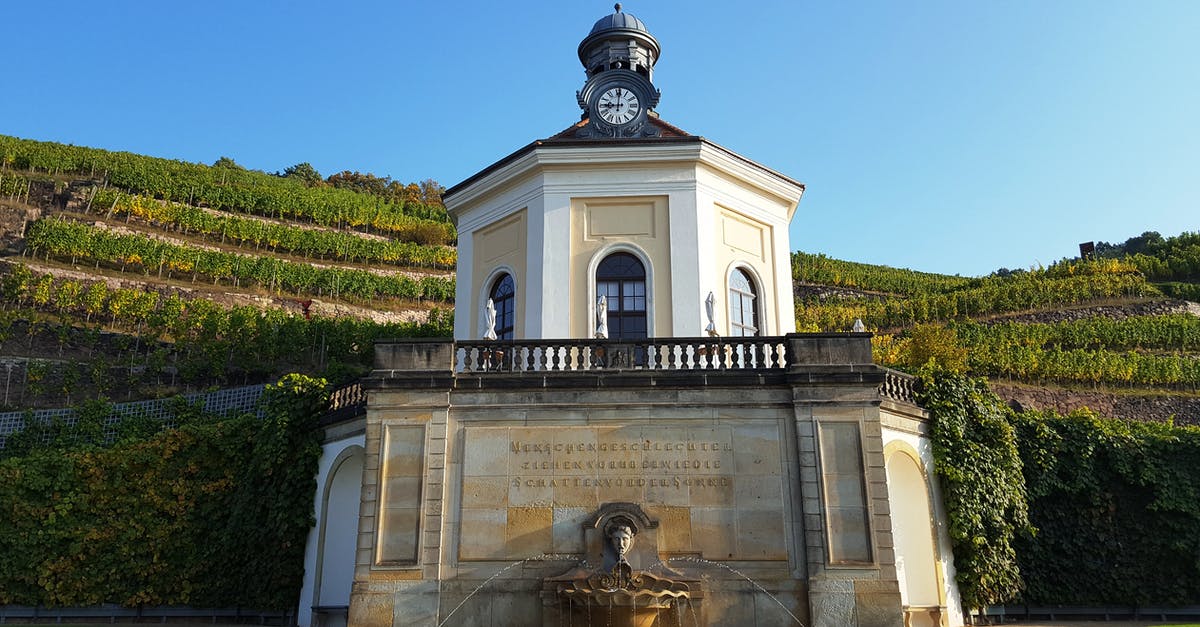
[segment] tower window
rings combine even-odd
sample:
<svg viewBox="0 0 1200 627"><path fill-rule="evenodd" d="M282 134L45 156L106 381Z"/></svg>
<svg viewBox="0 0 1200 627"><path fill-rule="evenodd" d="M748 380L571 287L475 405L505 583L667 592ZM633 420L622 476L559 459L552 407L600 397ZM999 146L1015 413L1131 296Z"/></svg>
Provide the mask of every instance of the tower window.
<svg viewBox="0 0 1200 627"><path fill-rule="evenodd" d="M596 272L596 298L603 294L607 301L607 322L610 339L636 339L648 337L647 314L646 275L645 267L639 259L632 254L620 252L609 255L599 265Z"/></svg>
<svg viewBox="0 0 1200 627"><path fill-rule="evenodd" d="M514 339L515 319L515 285L511 275L504 273L495 280L489 294L496 312L496 318L495 331L497 339L506 340Z"/></svg>
<svg viewBox="0 0 1200 627"><path fill-rule="evenodd" d="M739 268L734 270L730 277L729 284L729 299L731 336L756 336L760 334L757 310L757 295L753 280L744 270Z"/></svg>

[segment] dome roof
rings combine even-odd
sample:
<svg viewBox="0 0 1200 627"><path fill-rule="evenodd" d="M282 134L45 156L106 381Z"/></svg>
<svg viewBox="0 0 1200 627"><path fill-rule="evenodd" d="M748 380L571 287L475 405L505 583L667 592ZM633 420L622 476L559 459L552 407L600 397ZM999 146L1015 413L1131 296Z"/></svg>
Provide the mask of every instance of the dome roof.
<svg viewBox="0 0 1200 627"><path fill-rule="evenodd" d="M604 45L602 42L630 38L640 41L641 45L650 50L652 58L656 60L660 52L659 44L655 38L651 35L643 22L632 14L622 12L620 2L614 6L615 12L596 21L589 33L579 45L579 58L587 68L587 55L594 45Z"/></svg>
<svg viewBox="0 0 1200 627"><path fill-rule="evenodd" d="M606 16L598 20L594 25L589 34L589 38L594 35L607 31L618 30L635 30L649 35L649 32L643 22L632 14L621 12L621 4L617 3L614 7L615 11L612 15Z"/></svg>

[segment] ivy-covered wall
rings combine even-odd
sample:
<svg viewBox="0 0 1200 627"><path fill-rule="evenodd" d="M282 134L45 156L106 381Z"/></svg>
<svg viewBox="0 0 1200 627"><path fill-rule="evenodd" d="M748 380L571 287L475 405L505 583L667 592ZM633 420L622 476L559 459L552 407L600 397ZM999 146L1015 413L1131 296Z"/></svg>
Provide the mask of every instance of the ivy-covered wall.
<svg viewBox="0 0 1200 627"><path fill-rule="evenodd" d="M1063 416L1051 413L1026 412L1013 416L1030 500L1029 519L1037 529L1036 536L1018 538L1017 553L1026 584L1025 598L1036 604L1064 604L1188 605L1200 602L1200 428L1103 419L1085 410Z"/></svg>
<svg viewBox="0 0 1200 627"><path fill-rule="evenodd" d="M1014 429L1008 420L1009 410L987 387L983 380L948 374L927 373L922 378L920 401L934 417L931 433L936 473L940 481L946 505L950 539L953 547L957 583L965 608L979 608L1008 601L1019 595L1023 585L1014 543L1018 535L1029 534L1026 493Z"/></svg>
<svg viewBox="0 0 1200 627"><path fill-rule="evenodd" d="M102 410L85 408L78 427L32 429L10 441L0 465L0 604L78 606L102 603L230 607L283 610L295 607L302 578L304 541L311 524L315 477L320 448L316 421L324 404L324 381L290 374L265 392L265 419L248 416L217 420L184 410L178 415L179 428L159 431L156 425L127 421L111 444L101 435Z"/></svg>
<svg viewBox="0 0 1200 627"><path fill-rule="evenodd" d="M988 389L984 381L950 373L925 373L921 401L932 413L935 466L945 496L959 588L967 609L1015 601L1034 604L1163 606L1195 604L1200 597L1200 436L1200 427L1103 419L1085 410L1062 416L1052 412L1013 412Z"/></svg>

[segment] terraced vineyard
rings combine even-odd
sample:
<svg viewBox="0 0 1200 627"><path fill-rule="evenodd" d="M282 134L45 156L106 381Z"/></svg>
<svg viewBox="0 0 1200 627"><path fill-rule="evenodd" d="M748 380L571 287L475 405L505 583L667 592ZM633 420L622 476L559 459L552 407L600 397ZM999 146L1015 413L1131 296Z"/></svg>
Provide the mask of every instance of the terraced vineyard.
<svg viewBox="0 0 1200 627"><path fill-rule="evenodd" d="M430 183L402 185L388 179L348 172L317 180L247 170L224 158L214 166L0 136L0 206L9 247L0 265L0 359L5 367L2 406L17 408L62 405L102 395L123 400L219 386L268 381L290 371L326 375L335 382L351 380L369 366L371 343L378 337L447 336L451 329L456 233ZM369 183L378 194L358 190Z"/></svg>
<svg viewBox="0 0 1200 627"><path fill-rule="evenodd" d="M1099 255L1090 259L1066 259L1049 267L974 278L932 274L842 261L803 253L793 254L798 329L812 331L847 331L857 318L877 334L874 341L877 362L914 371L930 360L988 378L1008 398L1065 410L1085 405L1119 417L1200 422L1200 305L1186 300L1200 294L1200 236L1193 232L1166 238L1148 232L1121 245L1099 245Z"/></svg>
<svg viewBox="0 0 1200 627"><path fill-rule="evenodd" d="M265 380L287 370L326 374L347 381L366 367L371 340L383 336L449 335L454 291L455 231L429 185L407 184L346 171L324 179L299 164L279 175L247 170L224 157L213 166L0 136L0 208L11 245L0 265L0 358L8 365L2 405L24 407L61 403L105 393L134 398L210 386ZM792 257L798 331L846 331L860 318L875 335L876 359L887 366L914 370L931 359L985 376L1026 403L1031 396L1151 398L1166 408L1149 417L1200 421L1200 306L1186 302L1200 300L1200 233L1184 233L1170 238L1146 232L1121 244L1099 243L1092 259L1066 259L1048 267L975 277L952 276L858 263L798 252Z"/></svg>

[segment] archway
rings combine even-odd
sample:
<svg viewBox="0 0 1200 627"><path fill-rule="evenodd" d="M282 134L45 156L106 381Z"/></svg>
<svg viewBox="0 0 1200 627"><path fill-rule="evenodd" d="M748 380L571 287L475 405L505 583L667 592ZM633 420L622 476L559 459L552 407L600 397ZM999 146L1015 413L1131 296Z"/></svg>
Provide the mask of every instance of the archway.
<svg viewBox="0 0 1200 627"><path fill-rule="evenodd" d="M325 491L316 578L316 588L313 604L319 625L344 625L346 618L345 608L349 606L355 566L364 456L362 447L348 448L333 469Z"/></svg>
<svg viewBox="0 0 1200 627"><path fill-rule="evenodd" d="M897 571L906 612L906 625L921 627L938 624L943 603L939 582L937 554L933 539L934 520L930 508L930 496L924 474L914 457L906 451L892 451L886 462L886 470L897 564Z"/></svg>

